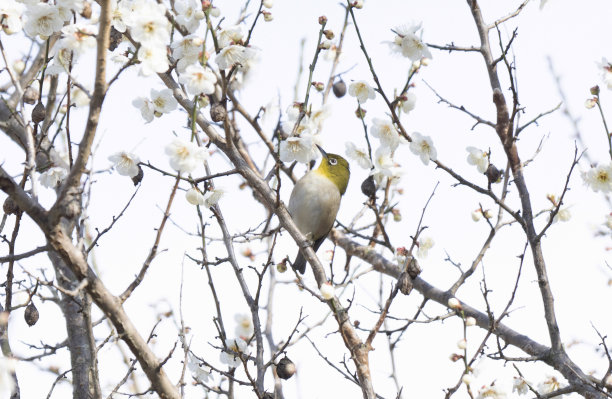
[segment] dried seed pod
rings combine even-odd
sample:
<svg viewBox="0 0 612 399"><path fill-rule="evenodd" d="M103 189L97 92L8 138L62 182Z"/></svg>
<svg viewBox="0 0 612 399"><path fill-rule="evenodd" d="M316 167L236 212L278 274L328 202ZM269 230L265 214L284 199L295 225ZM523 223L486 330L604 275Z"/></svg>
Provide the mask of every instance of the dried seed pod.
<svg viewBox="0 0 612 399"><path fill-rule="evenodd" d="M32 326L36 324L39 319L39 312L35 305L34 304L32 300L25 309L24 314L24 318L26 322L29 326Z"/></svg>
<svg viewBox="0 0 612 399"><path fill-rule="evenodd" d="M92 7L90 2L85 2L83 5L83 9L80 14L83 18L90 19L92 15Z"/></svg>
<svg viewBox="0 0 612 399"><path fill-rule="evenodd" d="M280 360L276 366L277 375L282 379L288 379L294 375L296 370L295 364L286 356Z"/></svg>
<svg viewBox="0 0 612 399"><path fill-rule="evenodd" d="M113 27L112 26L109 35L110 36L109 49L110 51L114 51L116 49L123 39L123 34L117 30Z"/></svg>
<svg viewBox="0 0 612 399"><path fill-rule="evenodd" d="M31 105L38 101L39 99L39 93L37 89L31 86L28 86L25 90L24 92L23 99L24 102Z"/></svg>
<svg viewBox="0 0 612 399"><path fill-rule="evenodd" d="M210 113L211 119L215 122L220 122L224 120L227 114L225 108L222 104L218 103L211 106Z"/></svg>
<svg viewBox="0 0 612 399"><path fill-rule="evenodd" d="M139 164L138 167L138 173L136 176L132 177L132 180L135 186L137 185L142 181L144 174L143 170Z"/></svg>
<svg viewBox="0 0 612 399"><path fill-rule="evenodd" d="M346 83L341 79L340 79L334 83L332 87L333 92L336 97L339 98L343 97L346 93L347 89Z"/></svg>
<svg viewBox="0 0 612 399"><path fill-rule="evenodd" d="M485 170L485 175L486 175L490 184L499 182L502 176L503 176L503 172L496 168L493 164L489 164L489 165L486 171Z"/></svg>
<svg viewBox="0 0 612 399"><path fill-rule="evenodd" d="M9 215L16 214L20 211L18 206L12 198L8 197L4 200L3 206L3 210L6 215Z"/></svg>
<svg viewBox="0 0 612 399"><path fill-rule="evenodd" d="M413 283L411 278L407 272L402 272L398 280L398 287L401 293L405 295L409 295L413 288Z"/></svg>
<svg viewBox="0 0 612 399"><path fill-rule="evenodd" d="M44 105L40 102L38 102L32 111L31 117L33 122L36 124L40 123L40 122L44 121L46 115L46 111Z"/></svg>
<svg viewBox="0 0 612 399"><path fill-rule="evenodd" d="M363 181L361 185L361 190L363 194L370 198L371 198L375 197L376 191L376 184L375 184L373 176L369 176Z"/></svg>
<svg viewBox="0 0 612 399"><path fill-rule="evenodd" d="M416 258L412 257L409 262L407 270L408 273L411 278L414 279L420 274L422 270L420 267Z"/></svg>

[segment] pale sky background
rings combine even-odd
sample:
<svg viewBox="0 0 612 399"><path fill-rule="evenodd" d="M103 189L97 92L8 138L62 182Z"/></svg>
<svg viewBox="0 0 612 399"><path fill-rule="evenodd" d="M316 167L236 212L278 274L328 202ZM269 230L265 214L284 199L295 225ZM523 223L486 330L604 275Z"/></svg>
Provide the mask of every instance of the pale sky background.
<svg viewBox="0 0 612 399"><path fill-rule="evenodd" d="M597 110L583 107L591 86L602 83L597 63L604 57L612 58L610 17L612 2L552 0L540 11L538 2L530 2L520 16L501 26L501 35L505 43L516 25L519 31L510 55L515 57L524 122L557 105L561 101L547 61L550 57L580 128L591 158L597 162L609 162L603 127ZM562 337L572 358L586 371L601 376L608 365L595 351L599 341L591 323L604 335L611 332L608 256L609 237L594 237L610 210L603 197L585 187L579 174L589 166L583 162L573 176L565 203L571 208L572 220L552 226L543 244ZM439 103L425 81L448 100L488 119L495 119L491 92L483 61L476 53L449 53L432 49L433 59L414 79L417 108L401 120L408 132L417 131L432 137L440 160L472 181L485 185L485 178L466 162L468 145L492 150L492 162L503 169L505 157L494 131L481 125L471 130L472 119ZM421 262L423 279L445 290L459 275L445 257L468 267L490 230L484 221L473 223L470 213L479 207L492 208L491 202L462 187L452 187L453 181L442 171L424 165L404 145L395 157L405 174L400 183L405 193L397 198L403 217L401 223L389 222L388 232L395 247L409 246L424 205L436 184L440 183L425 216L426 233L437 244ZM205 273L183 255L198 256L198 237L187 237L182 230L196 232L196 213L179 192L172 209L172 221L165 230L159 253L145 280L125 306L142 333L147 336L158 314L173 309L178 320L179 285L184 271L183 315L192 332L194 351L220 366L217 353L209 344L219 345L212 322L214 308ZM345 10L334 1L277 1L272 10L274 21L258 23L251 44L260 50L260 61L240 98L252 115L262 106L280 101L282 112L292 103L301 39L306 38L303 66L306 70L315 50L319 15L327 15L329 28L339 36ZM365 43L387 95L403 87L410 61L390 53L386 41L393 41L393 27L422 21L426 43L477 46L477 32L465 1L369 1L355 15ZM98 170L109 168L108 154L127 149L159 167L170 169L163 148L172 138L172 131L186 138L185 114L177 111L146 125L131 100L163 85L155 78L141 78L135 70L127 73L110 92L103 109L94 166ZM143 184L131 207L113 230L102 238L95 256L102 280L117 294L122 291L145 261L174 180L146 169ZM445 321L411 326L398 349L398 374L406 397L443 397L443 389L453 386L461 375L462 365L448 360L463 332L457 317ZM523 161L532 157L542 139L544 147L525 171L535 212L550 208L547 193L560 194L573 158L574 129L560 110L522 133L518 147ZM287 398L361 397L360 389L327 366L305 339L287 352L298 368L297 376L282 384ZM517 226L502 229L483 262L497 315L507 300L515 278L524 241ZM296 287L289 272L279 278L290 283L277 286L274 313L276 342L286 338L297 319L301 306L308 317L300 331L327 316L327 306ZM543 344L549 345L537 283L528 255L511 317L505 323ZM103 229L119 213L134 190L131 181L114 173L96 173L89 215L91 227ZM22 321L22 309L11 315L10 332L15 353L28 356L26 344L62 342L66 334L58 307L38 301L42 320L30 329ZM326 151L343 154L345 140L365 147L361 123L354 115L356 100L348 95L341 99L330 96L331 115L322 130ZM247 190L237 190L242 180L234 176L215 181L229 192L220 204L232 234L256 227L265 219L264 211ZM378 307L380 278L373 273L350 285L341 297L344 304L356 292L350 318L369 328L377 316L369 311ZM23 398L38 398L46 395L56 376L42 370L51 366L68 367L68 354L63 349L52 360L18 366ZM248 311L228 264L215 268L215 283L220 292L228 335L234 332L234 315ZM395 397L385 336L379 334L369 358L376 392L386 398ZM352 26L347 29L344 58L338 69L348 85L353 79L373 82ZM338 365L347 354L332 319L309 335L328 359ZM337 219L348 224L366 200L358 188L368 172L352 164L350 184ZM101 376L105 392L124 376L116 348L107 345L99 352ZM513 366L486 360L479 365L478 386L495 380L511 392ZM164 357L176 338L177 330L172 318L161 322L154 347L158 356ZM458 293L458 297L483 311L484 304L479 290L482 267ZM488 23L516 9L520 1L481 1L484 16ZM422 298L416 291L408 297L397 297L390 311L393 317L411 318ZM0 161L13 173L20 172L21 153L2 135ZM21 253L45 242L26 218L16 251ZM536 386L551 369L538 365L517 365ZM294 255L297 249L285 232L280 238L275 260ZM238 2L215 2L227 20L221 26L230 26L237 17ZM368 125L373 117L385 117L386 110L380 95L375 101L366 103ZM258 256L254 263L240 256L242 266L259 265L267 258L263 246L250 245ZM327 81L331 62L319 61L313 81ZM32 272L49 263L44 255L19 263ZM468 353L473 353L483 332L474 326L468 332ZM232 168L218 153L210 159L213 174ZM612 119L612 92L602 87L604 110ZM252 153L265 149L244 124L245 142L253 142ZM178 380L180 355L165 367L173 380ZM74 74L87 82L92 66L84 61ZM428 304L424 311L431 317L446 313L442 305ZM52 398L69 397L71 390L65 383L56 387ZM21 48L2 37L8 53L16 58ZM55 199L52 190L42 189L41 201L48 206ZM217 243L211 245L210 256L225 257L225 250ZM201 388L188 387L187 398L204 397ZM340 249L333 264L339 274L345 261ZM301 76L298 100L303 100L307 76ZM270 134L278 116L272 114L265 126ZM75 114L72 131L78 132L83 118ZM282 191L287 202L291 186L285 178ZM96 327L96 338L106 337L106 326ZM311 288L317 287L309 270L304 278ZM320 258L333 246L329 241L318 251ZM502 86L507 87L508 78L500 63ZM313 108L320 105L320 96L311 92ZM514 190L509 201L515 209L518 203ZM491 42L498 55L497 38L492 34ZM384 278L385 297L392 282ZM463 388L454 397L468 397ZM220 237L217 229L212 227L212 237ZM253 394L246 389L237 398ZM271 375L265 386L272 390ZM39 383L30 385L34 373ZM140 389L149 387L142 378ZM508 354L523 355L511 349Z"/></svg>

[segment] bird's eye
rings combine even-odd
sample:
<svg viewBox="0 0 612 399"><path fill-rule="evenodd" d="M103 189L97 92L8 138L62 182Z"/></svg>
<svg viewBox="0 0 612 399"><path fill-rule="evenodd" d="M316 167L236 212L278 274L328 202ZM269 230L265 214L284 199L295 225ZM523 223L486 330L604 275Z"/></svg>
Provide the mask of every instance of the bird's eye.
<svg viewBox="0 0 612 399"><path fill-rule="evenodd" d="M333 166L337 165L337 160L333 158L330 158L329 160L329 164Z"/></svg>

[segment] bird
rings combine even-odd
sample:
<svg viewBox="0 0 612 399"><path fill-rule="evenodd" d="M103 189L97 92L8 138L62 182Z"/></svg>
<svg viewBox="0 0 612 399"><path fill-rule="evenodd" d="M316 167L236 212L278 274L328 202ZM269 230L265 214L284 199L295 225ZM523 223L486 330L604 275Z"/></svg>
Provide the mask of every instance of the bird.
<svg viewBox="0 0 612 399"><path fill-rule="evenodd" d="M310 171L297 181L292 191L289 202L288 211L299 229L312 243L313 250L316 252L327 236L334 224L341 200L346 191L350 176L349 162L339 155L325 152L321 147L317 146L323 157L321 162L317 168ZM299 249L297 256L292 264L293 269L304 275L306 267L306 261Z"/></svg>

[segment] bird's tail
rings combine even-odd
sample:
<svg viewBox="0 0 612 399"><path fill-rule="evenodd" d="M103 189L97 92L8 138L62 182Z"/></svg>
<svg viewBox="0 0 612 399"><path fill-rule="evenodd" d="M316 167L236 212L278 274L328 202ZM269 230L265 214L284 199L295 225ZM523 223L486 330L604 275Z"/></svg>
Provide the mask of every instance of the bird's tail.
<svg viewBox="0 0 612 399"><path fill-rule="evenodd" d="M299 250L295 260L292 264L292 268L297 271L298 271L302 274L304 274L306 269L306 260L302 254ZM327 236L327 234L322 237L316 240L312 245L314 251L316 252L321 245L324 241Z"/></svg>

